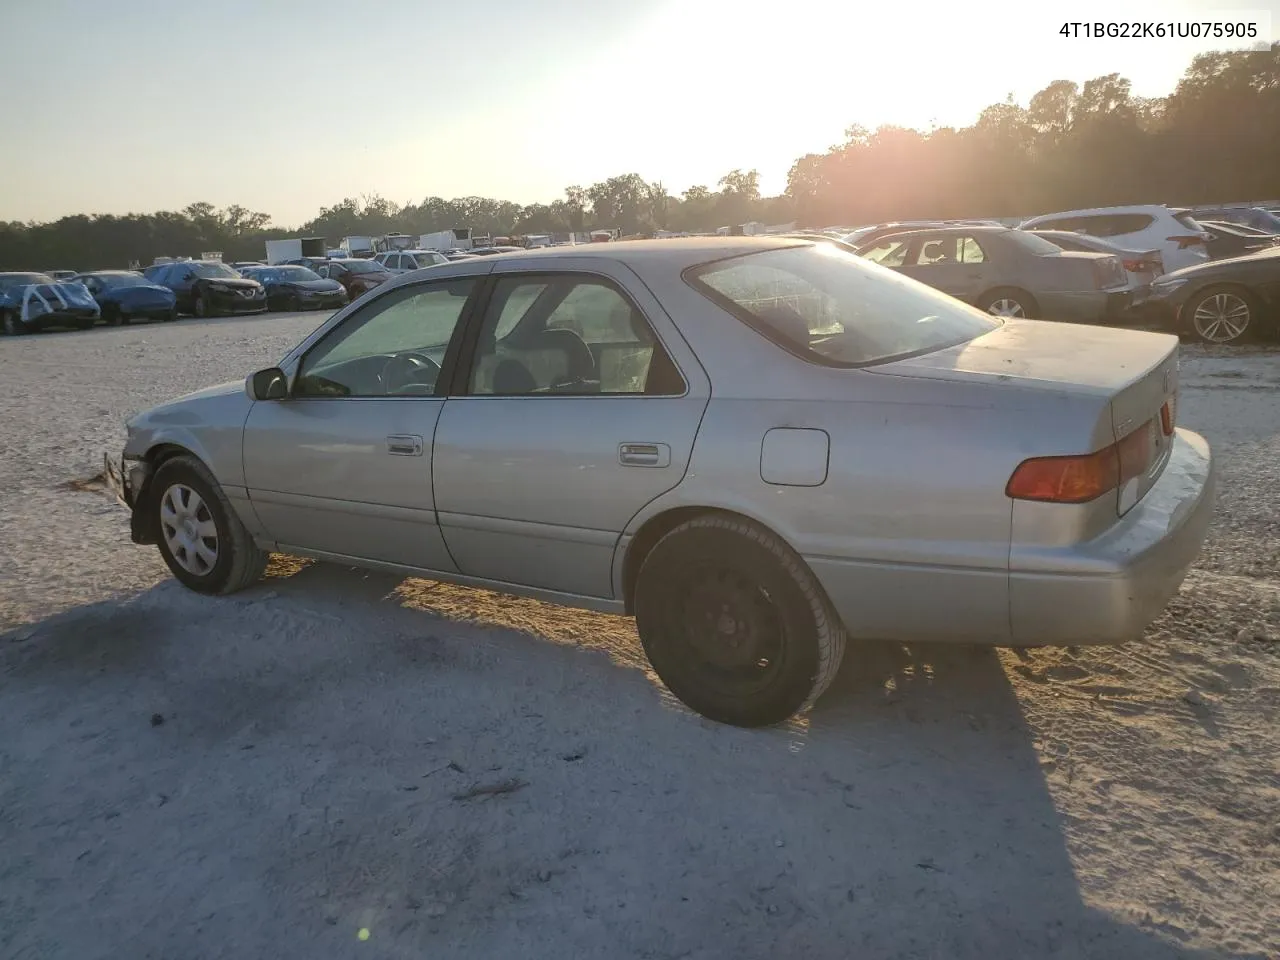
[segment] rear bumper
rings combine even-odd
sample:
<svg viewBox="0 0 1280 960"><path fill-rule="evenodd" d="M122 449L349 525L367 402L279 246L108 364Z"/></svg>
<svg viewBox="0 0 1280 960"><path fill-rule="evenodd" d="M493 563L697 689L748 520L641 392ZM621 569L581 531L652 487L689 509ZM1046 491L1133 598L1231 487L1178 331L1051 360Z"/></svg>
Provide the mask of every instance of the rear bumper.
<svg viewBox="0 0 1280 960"><path fill-rule="evenodd" d="M1039 300L1044 319L1088 323L1097 323L1122 317L1133 303L1133 294L1131 290L1114 291L1058 292L1040 294Z"/></svg>
<svg viewBox="0 0 1280 960"><path fill-rule="evenodd" d="M1209 446L1197 433L1178 429L1168 465L1154 486L1118 523L1093 541L1068 547L1040 548L1013 547L1010 557L1009 606L1012 643L1016 645L1073 645L1119 643L1138 637L1173 597L1200 551L1212 515L1215 498L1216 469Z"/></svg>

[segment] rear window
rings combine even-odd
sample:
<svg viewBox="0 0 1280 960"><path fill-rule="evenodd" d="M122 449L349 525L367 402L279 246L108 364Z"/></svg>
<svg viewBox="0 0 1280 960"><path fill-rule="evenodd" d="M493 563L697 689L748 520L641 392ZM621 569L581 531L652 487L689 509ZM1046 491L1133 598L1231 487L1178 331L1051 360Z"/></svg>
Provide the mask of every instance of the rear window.
<svg viewBox="0 0 1280 960"><path fill-rule="evenodd" d="M826 243L744 255L695 267L684 274L691 286L779 345L806 359L833 366L863 366L926 353L969 341L1000 326L996 320L936 290Z"/></svg>
<svg viewBox="0 0 1280 960"><path fill-rule="evenodd" d="M1147 214L1109 214L1082 218L1082 230L1094 236L1105 237L1125 235L1142 231L1154 223L1154 217Z"/></svg>
<svg viewBox="0 0 1280 960"><path fill-rule="evenodd" d="M1062 248L1044 238L1027 232L1012 230L1006 233L1011 241L1031 253L1037 255L1056 255L1062 252Z"/></svg>

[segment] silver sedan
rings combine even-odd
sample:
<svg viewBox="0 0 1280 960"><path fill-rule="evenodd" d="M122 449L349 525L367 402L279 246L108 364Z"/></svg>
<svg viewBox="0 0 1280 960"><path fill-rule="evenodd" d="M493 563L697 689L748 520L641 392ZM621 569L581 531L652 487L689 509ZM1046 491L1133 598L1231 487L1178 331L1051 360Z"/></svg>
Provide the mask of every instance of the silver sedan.
<svg viewBox="0 0 1280 960"><path fill-rule="evenodd" d="M743 726L776 723L811 705L835 676L849 637L1010 645L1117 643L1139 635L1176 590L1200 548L1212 510L1214 466L1205 440L1177 426L1178 340L1168 335L990 317L918 282L831 246L797 239L682 238L550 249L469 260L410 273L371 291L335 315L273 367L149 410L131 420L122 457L107 457L110 478L132 513L133 541L157 545L172 574L193 590L220 595L251 585L273 550L482 587L634 616L651 665L676 696L706 717Z"/></svg>

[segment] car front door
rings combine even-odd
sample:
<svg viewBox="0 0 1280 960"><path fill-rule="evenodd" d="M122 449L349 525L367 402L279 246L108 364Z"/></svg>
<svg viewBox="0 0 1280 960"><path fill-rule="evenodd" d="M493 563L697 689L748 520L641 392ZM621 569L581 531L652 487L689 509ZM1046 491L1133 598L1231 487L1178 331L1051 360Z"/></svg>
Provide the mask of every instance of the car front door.
<svg viewBox="0 0 1280 960"><path fill-rule="evenodd" d="M487 309L464 349L453 393L445 404L436 433L433 473L441 530L463 575L591 598L612 599L612 562L616 545L628 522L650 501L679 484L687 469L697 428L709 398L709 380L655 298L627 267L609 261L568 257L528 264L507 264L493 275Z"/></svg>
<svg viewBox="0 0 1280 960"><path fill-rule="evenodd" d="M473 302L480 279L470 276L405 286L391 290L348 316L318 339L301 358L286 400L255 402L245 424L243 441L245 481L258 518L281 549L341 558L356 558L444 572L456 570L439 531L432 487L432 447L437 421L445 402L441 368L447 366L446 354Z"/></svg>

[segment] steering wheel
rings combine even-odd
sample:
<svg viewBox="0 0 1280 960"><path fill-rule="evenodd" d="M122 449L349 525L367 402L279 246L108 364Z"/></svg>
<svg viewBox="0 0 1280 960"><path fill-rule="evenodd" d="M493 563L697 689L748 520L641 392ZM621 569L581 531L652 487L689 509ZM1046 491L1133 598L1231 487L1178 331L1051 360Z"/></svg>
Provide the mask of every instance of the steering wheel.
<svg viewBox="0 0 1280 960"><path fill-rule="evenodd" d="M386 395L408 394L413 395L424 395L433 393L437 379L441 372L441 366L429 357L416 353L403 353L390 357L379 374Z"/></svg>

